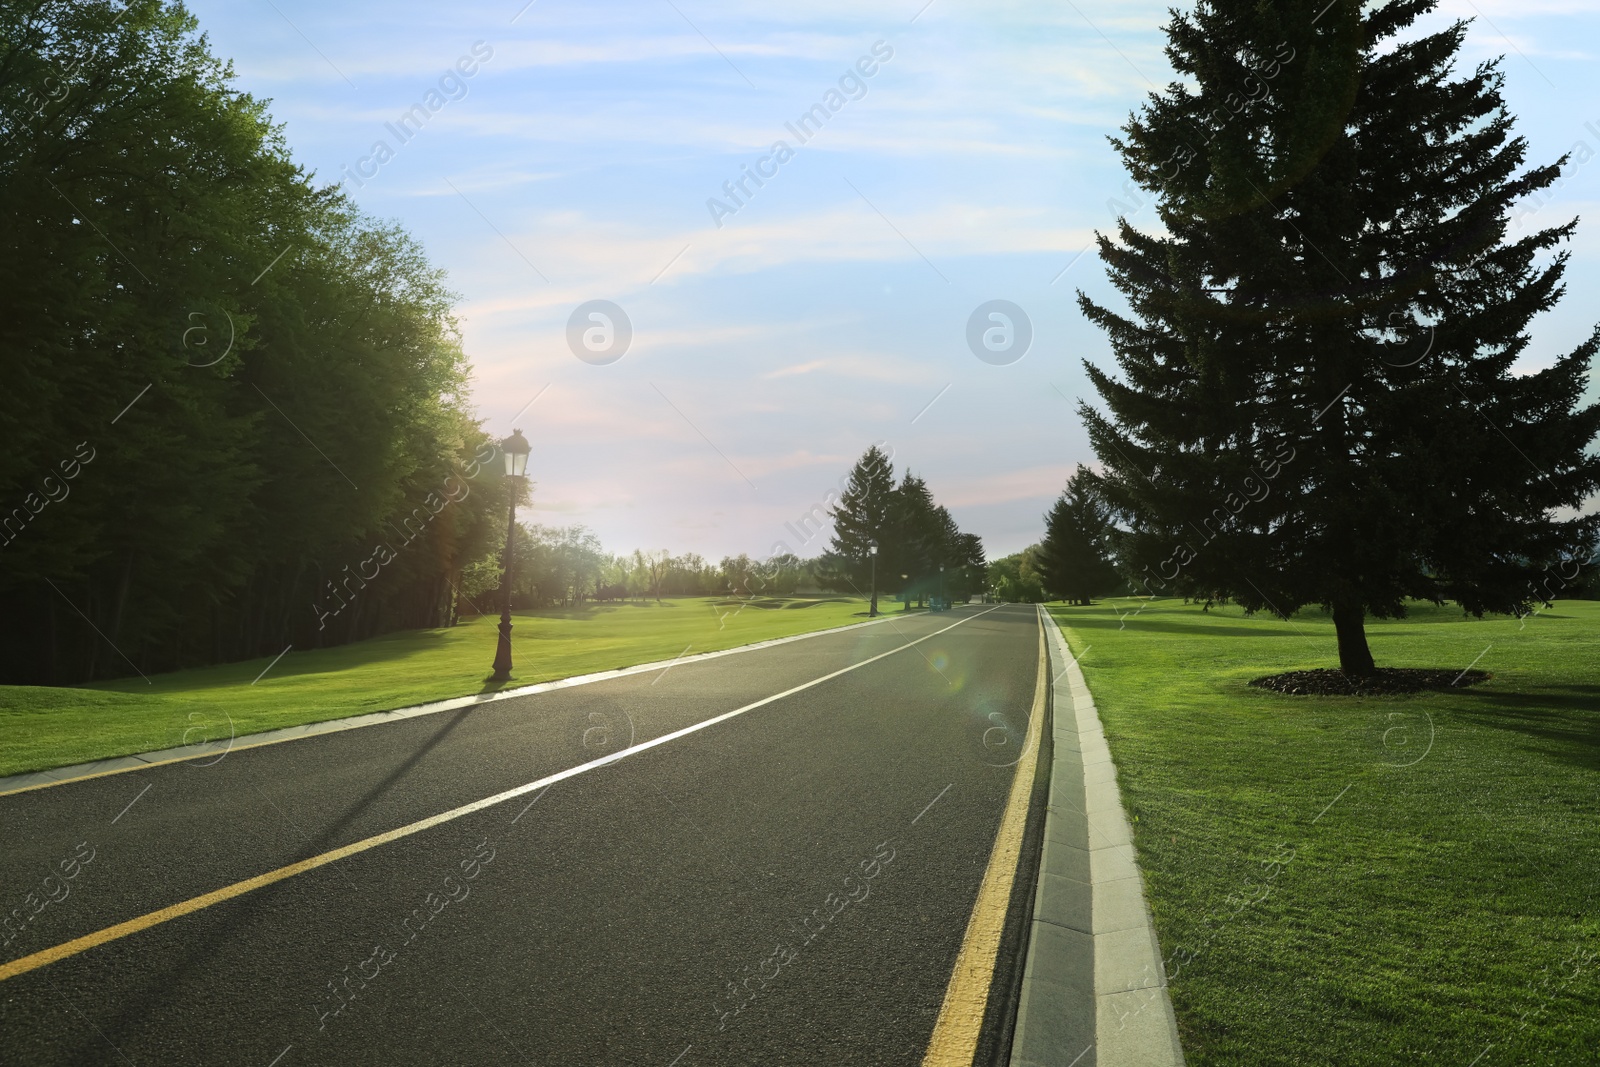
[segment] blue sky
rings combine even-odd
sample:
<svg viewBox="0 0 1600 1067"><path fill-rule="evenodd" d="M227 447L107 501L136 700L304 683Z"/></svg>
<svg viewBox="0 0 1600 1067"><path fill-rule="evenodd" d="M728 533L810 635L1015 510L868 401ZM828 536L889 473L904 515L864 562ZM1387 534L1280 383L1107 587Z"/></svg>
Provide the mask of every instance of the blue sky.
<svg viewBox="0 0 1600 1067"><path fill-rule="evenodd" d="M298 160L324 180L342 181L368 213L402 222L449 275L476 375L474 401L494 434L519 426L534 445L535 522L588 524L614 552L636 547L764 556L780 546L814 556L826 540L791 531L871 442L887 442L994 556L1020 549L1042 533L1041 516L1076 463L1094 460L1073 409L1087 386L1079 361L1111 365L1107 342L1078 316L1073 289L1113 299L1097 259L1081 253L1095 228L1109 227L1125 178L1105 139L1170 71L1161 52L1166 3L1101 0L1054 3L952 2L729 4L703 0L324 3L302 0L199 0L190 4L219 54L233 59L241 87L269 99ZM1541 224L1583 214L1564 306L1539 321L1526 363L1535 367L1580 342L1600 316L1600 75L1600 1L1451 0L1440 15L1475 18L1468 59L1506 54L1507 98L1539 162L1586 143L1594 153L1532 217ZM968 346L968 318L991 299L1014 302L1032 323L1031 347L1013 363L982 362ZM589 300L612 300L633 325L628 351L614 362L579 360L568 346L568 318ZM803 144L786 128L815 104L843 102ZM415 103L438 106L404 142L390 130ZM723 189L757 166L768 176L733 202ZM782 138L794 152L779 164L769 147Z"/></svg>

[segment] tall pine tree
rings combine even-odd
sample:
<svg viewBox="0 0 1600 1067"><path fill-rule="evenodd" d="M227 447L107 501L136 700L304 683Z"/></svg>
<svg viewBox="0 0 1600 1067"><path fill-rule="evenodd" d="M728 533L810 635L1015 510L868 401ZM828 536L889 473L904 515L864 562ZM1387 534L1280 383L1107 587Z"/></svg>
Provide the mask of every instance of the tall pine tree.
<svg viewBox="0 0 1600 1067"><path fill-rule="evenodd" d="M1502 98L1499 63L1456 70L1466 23L1424 35L1412 27L1436 0L1398 0L1367 6L1348 0L1208 0L1168 25L1169 59L1186 80L1152 97L1113 143L1137 183L1156 195L1164 234L1143 234L1123 220L1098 249L1130 311L1121 315L1078 294L1083 311L1108 333L1122 374L1087 368L1106 410L1081 409L1104 469L1102 491L1129 527L1120 545L1142 592L1224 598L1284 615L1312 603L1332 611L1342 669L1361 675L1374 669L1363 620L1404 615L1407 599L1454 600L1471 613L1523 611L1542 595L1541 572L1593 551L1600 515L1558 518L1559 509L1578 509L1600 485L1600 459L1585 453L1600 427L1600 405L1579 406L1586 372L1600 335L1536 373L1513 373L1534 316L1557 302L1573 222L1535 231L1507 223L1514 204L1557 179L1560 163L1529 168Z"/></svg>
<svg viewBox="0 0 1600 1067"><path fill-rule="evenodd" d="M1080 463L1046 517L1046 535L1038 547L1037 564L1045 591L1077 604L1089 604L1095 596L1103 596L1117 585L1117 573L1110 560L1109 538L1112 530L1110 512L1100 499L1090 471Z"/></svg>

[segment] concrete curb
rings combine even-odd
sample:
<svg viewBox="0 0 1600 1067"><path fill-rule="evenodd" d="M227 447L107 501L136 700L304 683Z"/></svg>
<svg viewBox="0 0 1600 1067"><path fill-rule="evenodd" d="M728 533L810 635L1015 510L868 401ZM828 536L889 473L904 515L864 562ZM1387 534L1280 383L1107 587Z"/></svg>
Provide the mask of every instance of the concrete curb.
<svg viewBox="0 0 1600 1067"><path fill-rule="evenodd" d="M168 763L212 757L220 759L230 752L386 723L654 671L813 638L893 621L894 615L884 614L878 618L709 652L577 676L492 693L446 699L423 704L259 732L223 741L207 742L24 773L0 778L1 796Z"/></svg>
<svg viewBox="0 0 1600 1067"><path fill-rule="evenodd" d="M1051 618L1047 623L1053 680L1055 748L1039 878L1010 1064L1014 1067L1182 1067L1184 1061L1158 943L1145 900L1142 879L1135 860L1131 828L1121 803L1114 765L1088 688L1059 628Z"/></svg>

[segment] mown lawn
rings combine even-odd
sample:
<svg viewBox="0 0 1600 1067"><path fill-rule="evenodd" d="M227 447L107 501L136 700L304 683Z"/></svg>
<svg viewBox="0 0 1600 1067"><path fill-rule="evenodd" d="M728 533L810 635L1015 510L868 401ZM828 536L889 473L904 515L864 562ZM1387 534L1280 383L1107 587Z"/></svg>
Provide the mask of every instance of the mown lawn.
<svg viewBox="0 0 1600 1067"><path fill-rule="evenodd" d="M1419 605L1407 620L1371 624L1368 631L1379 665L1488 670L1491 681L1457 691L1370 698L1293 697L1247 687L1251 678L1288 669L1337 665L1331 620L1314 610L1286 621L1167 600L1049 608L1063 625L1099 707L1135 833L1187 1056L1191 1065L1436 1064L1466 1067L1600 1064L1600 603L1569 601L1528 620L1463 618L1458 609Z"/></svg>
<svg viewBox="0 0 1600 1067"><path fill-rule="evenodd" d="M224 665L82 687L0 687L0 775L65 765L405 706L485 691L497 643L497 617L468 620L453 628L404 632L336 648L289 652L267 671L273 657ZM864 601L854 597L764 598L691 598L591 606L580 610L515 613L513 633L514 678L511 687L710 651L864 621Z"/></svg>

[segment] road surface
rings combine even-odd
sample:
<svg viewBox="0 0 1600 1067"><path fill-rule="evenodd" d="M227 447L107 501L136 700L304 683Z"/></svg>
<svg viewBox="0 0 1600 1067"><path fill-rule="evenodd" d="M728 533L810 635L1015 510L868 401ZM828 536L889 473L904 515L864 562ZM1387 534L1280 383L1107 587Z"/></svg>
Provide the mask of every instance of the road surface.
<svg viewBox="0 0 1600 1067"><path fill-rule="evenodd" d="M1039 620L1032 606L964 606L608 681L0 797L0 908L11 909L0 954L0 1047L8 1064L386 1064L634 1064L652 1067L765 1064L920 1064L927 1049L1000 824L1029 722L1039 667Z"/></svg>

